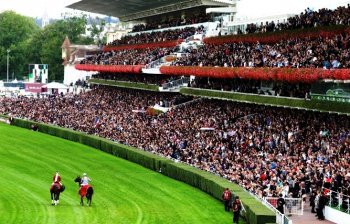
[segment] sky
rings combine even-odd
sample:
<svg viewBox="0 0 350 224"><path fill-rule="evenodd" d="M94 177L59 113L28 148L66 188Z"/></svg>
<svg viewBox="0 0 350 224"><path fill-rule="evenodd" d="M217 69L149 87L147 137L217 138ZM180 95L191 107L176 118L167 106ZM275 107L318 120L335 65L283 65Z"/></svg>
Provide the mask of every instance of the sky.
<svg viewBox="0 0 350 224"><path fill-rule="evenodd" d="M339 5L344 5L350 1L350 0L239 0L237 5L238 15L248 17L248 18L263 17L269 15L279 15L289 13L299 13L308 7L316 9L323 7L330 8L332 9ZM13 10L20 14L33 17L42 17L46 12L50 18L59 18L66 11L73 12L65 7L65 6L80 0L0 0L0 12L7 10Z"/></svg>

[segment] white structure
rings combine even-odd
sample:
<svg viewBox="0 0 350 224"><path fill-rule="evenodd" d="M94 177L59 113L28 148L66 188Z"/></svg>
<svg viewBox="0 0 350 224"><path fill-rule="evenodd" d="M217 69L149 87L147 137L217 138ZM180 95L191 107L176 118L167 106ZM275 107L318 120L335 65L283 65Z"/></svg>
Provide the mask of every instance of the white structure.
<svg viewBox="0 0 350 224"><path fill-rule="evenodd" d="M42 18L42 22L41 27L43 28L48 25L49 25L50 21L46 8L45 7L45 11L44 14Z"/></svg>
<svg viewBox="0 0 350 224"><path fill-rule="evenodd" d="M121 22L117 24L111 24L107 25L108 27L106 34L107 36L107 43L110 43L114 41L114 40L118 40L125 36L130 32L132 31L132 27L134 26L134 23L127 23Z"/></svg>
<svg viewBox="0 0 350 224"><path fill-rule="evenodd" d="M330 207L328 206L326 206L324 212L324 213L326 220L328 220L337 224L345 224L350 223L350 215L346 213Z"/></svg>
<svg viewBox="0 0 350 224"><path fill-rule="evenodd" d="M46 88L47 88L47 92L51 94L62 94L60 93L66 94L68 91L69 87L63 84L55 82L50 82L52 83L47 84L41 87Z"/></svg>
<svg viewBox="0 0 350 224"><path fill-rule="evenodd" d="M75 84L75 82L79 80L82 81L86 80L90 78L91 78L92 74L94 74L97 72L90 72L77 70L75 69L75 65L80 63L84 58L94 55L100 52L101 52L101 48L99 46L95 45L77 45L71 44L67 36L62 46L62 58L64 61L63 66L64 64L64 79L63 83L66 85L70 85L71 83Z"/></svg>

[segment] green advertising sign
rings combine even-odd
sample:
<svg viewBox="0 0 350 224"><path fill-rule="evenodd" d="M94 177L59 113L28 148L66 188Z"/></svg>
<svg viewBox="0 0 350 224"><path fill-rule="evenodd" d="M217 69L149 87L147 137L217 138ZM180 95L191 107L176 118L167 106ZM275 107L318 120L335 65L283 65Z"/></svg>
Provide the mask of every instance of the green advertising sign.
<svg viewBox="0 0 350 224"><path fill-rule="evenodd" d="M313 99L329 101L346 103L350 103L350 93L347 92L343 89L339 88L337 89L328 89L326 92L326 94L311 94L312 98Z"/></svg>

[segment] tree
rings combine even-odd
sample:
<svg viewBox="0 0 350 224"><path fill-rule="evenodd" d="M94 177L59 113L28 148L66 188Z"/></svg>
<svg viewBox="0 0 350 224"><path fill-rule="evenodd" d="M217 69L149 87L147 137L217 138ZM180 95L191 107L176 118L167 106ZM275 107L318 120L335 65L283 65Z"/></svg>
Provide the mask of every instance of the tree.
<svg viewBox="0 0 350 224"><path fill-rule="evenodd" d="M100 33L103 29L105 22L99 19L93 21L90 32L90 36L83 35L86 33L87 18L84 14L76 15L65 15L63 19L55 21L41 30L35 23L35 19L19 15L11 11L6 11L0 14L0 79L6 78L7 50L10 49L10 74L15 73L18 79L28 75L28 64L49 64L49 81L63 81L64 73L63 61L61 57L61 47L66 35L70 39L71 43L80 44L92 44L101 37Z"/></svg>
<svg viewBox="0 0 350 224"><path fill-rule="evenodd" d="M6 11L0 14L0 75L0 79L4 79L6 77L7 67L7 50L10 50L10 57L9 63L10 67L9 74L15 73L17 79L27 74L27 65L28 63L27 58L28 52L30 48L30 44L29 40L31 36L39 32L39 27L35 23L34 19L27 17L19 15L12 11Z"/></svg>
<svg viewBox="0 0 350 224"><path fill-rule="evenodd" d="M63 61L61 57L61 47L64 40L66 36L70 39L72 43L80 44L81 36L85 33L86 21L86 16L73 16L69 17L65 17L64 19L55 21L55 22L47 26L38 34L34 35L31 41L33 60L39 60L34 63L49 64L49 81L62 81L64 76L64 72ZM90 42L86 41L82 44L91 44L91 39Z"/></svg>

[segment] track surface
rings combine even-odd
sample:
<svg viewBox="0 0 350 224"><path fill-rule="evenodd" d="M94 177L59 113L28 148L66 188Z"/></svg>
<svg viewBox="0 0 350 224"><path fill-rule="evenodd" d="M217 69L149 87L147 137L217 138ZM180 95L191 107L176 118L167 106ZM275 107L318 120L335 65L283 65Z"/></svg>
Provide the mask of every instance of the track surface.
<svg viewBox="0 0 350 224"><path fill-rule="evenodd" d="M224 211L222 203L202 192L185 184L144 168L140 166L86 146L40 133L6 125L0 123L0 223L121 223L141 223L178 224L212 223L219 224L232 223L232 214ZM77 193L78 187L73 181L75 177L85 172L89 174L95 191L91 207L83 206L79 204L80 199ZM59 206L52 206L50 202L49 188L52 181L52 176L57 169L60 173L67 190L61 195Z"/></svg>

